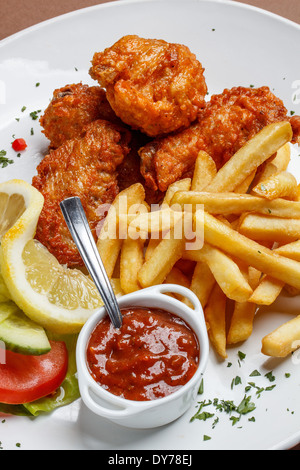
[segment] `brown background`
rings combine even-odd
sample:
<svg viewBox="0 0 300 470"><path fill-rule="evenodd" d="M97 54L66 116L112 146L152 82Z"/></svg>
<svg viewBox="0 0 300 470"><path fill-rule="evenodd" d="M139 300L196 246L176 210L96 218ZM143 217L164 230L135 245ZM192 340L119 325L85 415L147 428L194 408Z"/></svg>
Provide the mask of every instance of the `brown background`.
<svg viewBox="0 0 300 470"><path fill-rule="evenodd" d="M108 2L105 0L100 1L94 0L50 0L46 2L45 0L0 0L0 17L1 19L0 40L27 27L62 14L79 9ZM294 21L300 24L300 0L240 0L240 2L248 4L268 10Z"/></svg>
<svg viewBox="0 0 300 470"><path fill-rule="evenodd" d="M0 35L0 40L25 28L54 17L79 9L108 2L105 0L100 1L94 0L50 0L46 3L45 0L0 0L0 16L1 20ZM240 0L240 2L261 8L270 11L300 24L300 0ZM294 450L300 450L300 444L293 449ZM119 0L110 0L114 2Z"/></svg>

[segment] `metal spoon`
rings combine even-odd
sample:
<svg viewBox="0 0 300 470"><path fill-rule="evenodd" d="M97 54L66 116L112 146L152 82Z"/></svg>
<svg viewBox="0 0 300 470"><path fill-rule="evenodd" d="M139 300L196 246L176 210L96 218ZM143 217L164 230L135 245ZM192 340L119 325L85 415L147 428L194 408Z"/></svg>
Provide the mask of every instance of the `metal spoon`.
<svg viewBox="0 0 300 470"><path fill-rule="evenodd" d="M67 225L80 254L100 294L110 318L115 328L120 328L122 324L122 316L113 290L103 264L93 237L82 205L79 197L71 197L64 200L60 203L61 210L65 219Z"/></svg>

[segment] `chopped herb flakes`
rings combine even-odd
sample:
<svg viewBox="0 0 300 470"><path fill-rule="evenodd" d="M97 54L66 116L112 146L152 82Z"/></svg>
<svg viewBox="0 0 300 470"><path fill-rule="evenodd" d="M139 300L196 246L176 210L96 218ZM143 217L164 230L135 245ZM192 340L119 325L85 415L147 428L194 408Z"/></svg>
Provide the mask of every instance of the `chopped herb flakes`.
<svg viewBox="0 0 300 470"><path fill-rule="evenodd" d="M241 401L238 405L231 400L222 400L218 398L210 399L205 399L197 402L197 408L195 414L190 418L190 422L193 422L197 420L210 423L211 429L214 429L219 422L218 413L223 413L229 415L229 420L233 426L234 426L242 422L242 417L256 410L256 405L252 399L252 395L247 392L255 392L255 398L258 399L261 395L264 392L273 390L276 386L276 384L274 384L267 386L256 385L255 382L249 381L244 389L244 395ZM276 378L271 370L263 375L256 369L249 374L249 377L260 377L260 380L266 379L270 382L274 382ZM242 380L240 376L237 376L232 379L231 385L231 389L237 385L242 384ZM238 355L238 361L242 360L247 356L239 350ZM199 389L199 394L202 394L204 387L202 379ZM247 421L250 422L256 423L255 416L250 416ZM290 373L285 373L285 377L290 377ZM232 363L228 363L227 367L232 366ZM242 427L239 424L238 429ZM291 415L295 412L291 411Z"/></svg>
<svg viewBox="0 0 300 470"><path fill-rule="evenodd" d="M254 370L250 375L250 377L259 376L261 376L260 372L256 370Z"/></svg>
<svg viewBox="0 0 300 470"><path fill-rule="evenodd" d="M7 167L9 164L13 164L15 162L12 160L7 158L6 155L7 152L5 150L1 150L0 153L0 167L3 168Z"/></svg>
<svg viewBox="0 0 300 470"><path fill-rule="evenodd" d="M30 112L30 116L33 120L37 120L38 118L38 114L41 113L41 110L37 110L37 111Z"/></svg>
<svg viewBox="0 0 300 470"><path fill-rule="evenodd" d="M197 411L194 415L190 420L191 423L196 420L200 420L205 421L208 419L212 418L216 415L202 408L209 406L213 406L217 412L224 412L230 415L230 420L232 421L232 425L236 424L241 418L241 416L254 411L256 407L254 403L251 402L251 396L245 396L239 405L235 405L233 401L229 400L221 400L217 399L206 401L199 402L199 406ZM217 423L219 419L215 419L213 423L213 428ZM236 413L238 415L233 415L232 413Z"/></svg>
<svg viewBox="0 0 300 470"><path fill-rule="evenodd" d="M231 389L233 389L233 387L242 383L241 377L237 376L232 380L231 385Z"/></svg>

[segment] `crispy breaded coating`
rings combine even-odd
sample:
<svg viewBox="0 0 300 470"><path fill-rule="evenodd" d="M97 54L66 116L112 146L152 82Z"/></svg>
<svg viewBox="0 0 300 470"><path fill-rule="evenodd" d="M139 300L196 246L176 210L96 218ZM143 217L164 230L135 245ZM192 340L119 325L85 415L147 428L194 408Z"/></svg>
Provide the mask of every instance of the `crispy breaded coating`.
<svg viewBox="0 0 300 470"><path fill-rule="evenodd" d="M156 139L140 149L139 153L141 157L141 171L148 186L155 190L165 191L170 184L181 178L188 172L193 170L194 163L200 150L206 151L214 160L218 169L240 148L266 125L275 122L289 120L293 128L295 142L299 139L300 131L298 116L289 117L282 101L273 94L268 87L254 88L235 87L231 89L225 89L223 94L213 95L197 121L186 129L164 138Z"/></svg>
<svg viewBox="0 0 300 470"><path fill-rule="evenodd" d="M50 141L50 147L54 149L60 146L67 140L79 137L83 135L85 126L98 119L104 119L112 122L119 123L120 121L116 116L106 98L106 92L99 86L91 86L80 83L75 84L69 84L61 88L54 90L52 99L40 119L40 123L43 128L43 132Z"/></svg>
<svg viewBox="0 0 300 470"><path fill-rule="evenodd" d="M205 103L205 97L207 89L202 65L186 46L178 44L169 43L163 40L141 38L135 35L129 35L123 37L112 46L94 54L90 74L107 92L107 98L112 108L122 121L134 129L138 129L149 136L154 137L187 127L196 119L199 112Z"/></svg>
<svg viewBox="0 0 300 470"><path fill-rule="evenodd" d="M50 152L37 167L38 174L33 179L32 183L44 196L44 204L37 227L36 237L58 260L61 264L65 264L70 267L83 265L82 259L70 234L59 206L60 202L67 197L76 196L80 197L84 209L92 232L96 240L96 228L99 221L104 217L105 213L100 214L99 209L102 204L111 204L118 193L117 174L116 170L129 151L130 132L126 129L103 120L97 120L87 126L83 137L69 140L57 149Z"/></svg>

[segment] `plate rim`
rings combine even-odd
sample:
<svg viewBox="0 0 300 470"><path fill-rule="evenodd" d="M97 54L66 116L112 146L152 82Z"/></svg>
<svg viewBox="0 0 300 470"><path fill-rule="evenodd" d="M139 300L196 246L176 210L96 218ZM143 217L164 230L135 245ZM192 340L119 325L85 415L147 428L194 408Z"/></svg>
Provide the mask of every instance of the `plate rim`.
<svg viewBox="0 0 300 470"><path fill-rule="evenodd" d="M69 12L54 17L40 22L36 24L23 29L7 37L0 40L0 48L8 45L12 42L20 39L29 34L37 32L45 27L66 19L82 15L86 12L103 10L101 9L119 8L123 5L142 4L148 4L171 3L173 0L115 0L104 3L85 7ZM281 24L285 24L297 31L300 32L300 24L279 15L255 6L246 4L233 0L184 0L187 2L194 4L212 4L210 3L226 5L238 10L253 11L262 16L271 18ZM272 447L272 450L287 450L296 445L300 442L300 431L295 433L291 436L279 442Z"/></svg>
<svg viewBox="0 0 300 470"><path fill-rule="evenodd" d="M39 22L21 30L0 40L0 48L8 44L13 41L18 39L25 35L36 31L44 27L71 17L76 16L88 11L110 8L113 6L117 8L121 5L127 4L156 3L170 3L174 0L111 0L105 3L93 5L77 9ZM271 18L294 28L300 32L300 24L282 16L259 7L233 0L185 0L185 2L196 3L207 3L224 4L229 6L233 6L233 8L249 10Z"/></svg>

